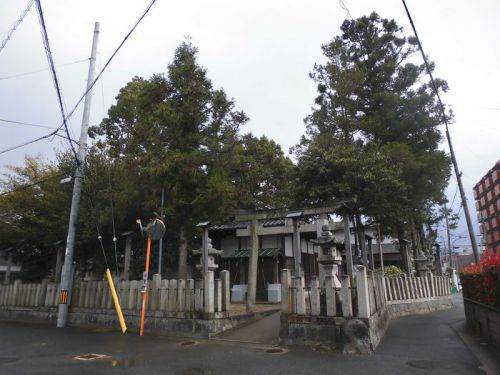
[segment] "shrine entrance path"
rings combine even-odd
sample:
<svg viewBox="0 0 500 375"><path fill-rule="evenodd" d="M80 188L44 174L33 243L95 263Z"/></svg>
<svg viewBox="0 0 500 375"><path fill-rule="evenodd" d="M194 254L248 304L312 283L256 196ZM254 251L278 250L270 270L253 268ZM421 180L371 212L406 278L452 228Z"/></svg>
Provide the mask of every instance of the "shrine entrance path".
<svg viewBox="0 0 500 375"><path fill-rule="evenodd" d="M256 321L237 328L228 332L223 333L214 338L214 340L229 341L270 345L278 345L278 340L280 325L280 313L279 311L273 311L268 308L258 312L261 314L265 311L267 315L261 318ZM274 310L276 309L276 305L271 305Z"/></svg>

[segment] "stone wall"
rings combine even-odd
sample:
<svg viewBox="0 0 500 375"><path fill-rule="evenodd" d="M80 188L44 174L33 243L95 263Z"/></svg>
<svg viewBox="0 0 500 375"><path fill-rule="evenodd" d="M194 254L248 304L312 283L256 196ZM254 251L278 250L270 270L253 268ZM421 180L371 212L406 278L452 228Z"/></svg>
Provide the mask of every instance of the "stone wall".
<svg viewBox="0 0 500 375"><path fill-rule="evenodd" d="M464 307L467 325L469 329L470 329L488 341L500 350L500 309L476 302L470 299L464 297Z"/></svg>
<svg viewBox="0 0 500 375"><path fill-rule="evenodd" d="M402 316L409 315L419 314L448 309L452 307L451 297L445 296L441 297L430 298L419 300L395 301L388 302L387 305L388 312L391 317L398 317Z"/></svg>
<svg viewBox="0 0 500 375"><path fill-rule="evenodd" d="M146 332L162 332L173 336L207 338L211 337L255 319L255 314L231 315L225 312L206 313L188 312L173 313L158 311L151 311L146 313ZM71 326L100 326L115 327L119 327L117 315L114 309L103 309L71 308L67 322ZM0 311L0 319L19 320L34 320L55 324L57 317L57 307L31 307L1 306ZM129 331L134 331L138 329L140 320L140 311L132 310L124 310L123 314Z"/></svg>

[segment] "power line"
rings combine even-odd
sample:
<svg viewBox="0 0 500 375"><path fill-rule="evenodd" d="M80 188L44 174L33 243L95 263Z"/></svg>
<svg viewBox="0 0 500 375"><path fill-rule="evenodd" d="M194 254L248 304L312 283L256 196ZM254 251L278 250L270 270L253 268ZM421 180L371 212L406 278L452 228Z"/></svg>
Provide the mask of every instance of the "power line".
<svg viewBox="0 0 500 375"><path fill-rule="evenodd" d="M457 185L454 195L452 202L450 206L450 209L452 209L454 203L458 190L458 185Z"/></svg>
<svg viewBox="0 0 500 375"><path fill-rule="evenodd" d="M60 108L61 114L62 115L64 128L68 139L71 139L67 124L65 112L60 88L56 72L51 50L44 18L40 0L36 0L37 7L41 29L43 42L45 47L46 54L50 68L52 74ZM75 159L78 165L80 164L77 154L72 142L70 142L70 147L75 157Z"/></svg>
<svg viewBox="0 0 500 375"><path fill-rule="evenodd" d="M152 0L145 10L115 50L104 66L98 74L91 84L80 98L72 109L65 118L65 121L69 119L74 113L77 108L81 103L85 97L88 92L92 90L93 87L97 81L101 76L115 56L129 37L139 24L149 11L156 1L157 0ZM46 135L3 150L0 150L0 155L39 141L50 137L54 135L64 126L64 121L61 125L52 132Z"/></svg>
<svg viewBox="0 0 500 375"><path fill-rule="evenodd" d="M29 11L34 1L35 0L29 0L28 3L27 7L22 12L19 18L14 24L12 28L8 31L6 38L5 38L0 46L0 52L1 52L8 42L19 25L23 20L26 15Z"/></svg>
<svg viewBox="0 0 500 375"><path fill-rule="evenodd" d="M341 7L346 13L348 17L352 20L353 20L353 18L349 10L345 4L342 0L339 0L339 4Z"/></svg>
<svg viewBox="0 0 500 375"><path fill-rule="evenodd" d="M14 78L21 77L34 74L46 71L51 69L49 68L43 68L45 69L40 69L27 72L23 73L16 74L8 76L0 77L0 80L6 80ZM79 63L84 62L90 60L87 58L83 59L72 62L56 65L56 68L58 68L76 64Z"/></svg>
<svg viewBox="0 0 500 375"><path fill-rule="evenodd" d="M3 196L27 189L34 186L39 185L50 180L54 178L57 178L63 176L59 173L54 175L32 182L34 183L32 183L28 184L19 186L7 191L0 193L0 196Z"/></svg>
<svg viewBox="0 0 500 375"><path fill-rule="evenodd" d="M0 118L0 122L10 123L15 124L26 126L38 127L41 128L50 129L52 130L57 128L36 124L24 122L17 121L5 119Z"/></svg>
<svg viewBox="0 0 500 375"><path fill-rule="evenodd" d="M468 206L461 178L461 173L458 167L449 130L448 122L445 110L438 90L425 54L412 18L407 6L405 0L402 0L404 7L412 28L428 74L430 78L433 90L437 98L439 106L445 126L445 132L451 156L453 166L455 171L456 177L460 192L462 204L467 224L468 230L475 259L476 262L479 262L479 254Z"/></svg>

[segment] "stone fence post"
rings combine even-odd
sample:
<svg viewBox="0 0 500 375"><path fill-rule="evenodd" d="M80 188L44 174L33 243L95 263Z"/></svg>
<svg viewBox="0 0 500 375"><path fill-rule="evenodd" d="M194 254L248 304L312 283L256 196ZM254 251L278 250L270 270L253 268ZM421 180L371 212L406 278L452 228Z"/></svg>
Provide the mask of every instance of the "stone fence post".
<svg viewBox="0 0 500 375"><path fill-rule="evenodd" d="M215 312L214 311L214 275L213 271L207 271L204 275L204 312L211 313Z"/></svg>
<svg viewBox="0 0 500 375"><path fill-rule="evenodd" d="M290 296L291 278L291 274L290 270L286 269L282 269L281 274L281 313L287 314L291 313L291 300Z"/></svg>
<svg viewBox="0 0 500 375"><path fill-rule="evenodd" d="M228 311L230 307L230 273L228 270L224 270L220 272L220 274L222 285L222 311Z"/></svg>
<svg viewBox="0 0 500 375"><path fill-rule="evenodd" d="M357 293L358 311L358 316L361 318L370 318L370 304L369 297L368 282L366 272L366 267L358 264L355 268L355 273Z"/></svg>

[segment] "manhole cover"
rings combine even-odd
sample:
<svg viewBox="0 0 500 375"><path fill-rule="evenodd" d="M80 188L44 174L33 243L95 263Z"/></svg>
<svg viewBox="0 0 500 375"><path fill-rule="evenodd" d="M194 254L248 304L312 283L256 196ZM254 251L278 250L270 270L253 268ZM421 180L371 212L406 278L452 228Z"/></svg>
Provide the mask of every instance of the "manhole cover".
<svg viewBox="0 0 500 375"><path fill-rule="evenodd" d="M15 362L19 360L19 358L9 357L0 357L0 364L3 364Z"/></svg>
<svg viewBox="0 0 500 375"><path fill-rule="evenodd" d="M270 348L272 349L268 349L267 348L266 353L273 354L280 354L284 352L284 350L280 348Z"/></svg>
<svg viewBox="0 0 500 375"><path fill-rule="evenodd" d="M91 353L89 354L85 354L73 357L74 359L83 361L87 361L105 358L109 358L109 356L103 354L99 354Z"/></svg>
<svg viewBox="0 0 500 375"><path fill-rule="evenodd" d="M420 369L431 370L445 369L446 367L444 364L436 361L428 360L416 360L407 362L408 366Z"/></svg>
<svg viewBox="0 0 500 375"><path fill-rule="evenodd" d="M187 342L183 342L182 341L181 346L190 346L195 345L198 343L195 341L185 341Z"/></svg>

